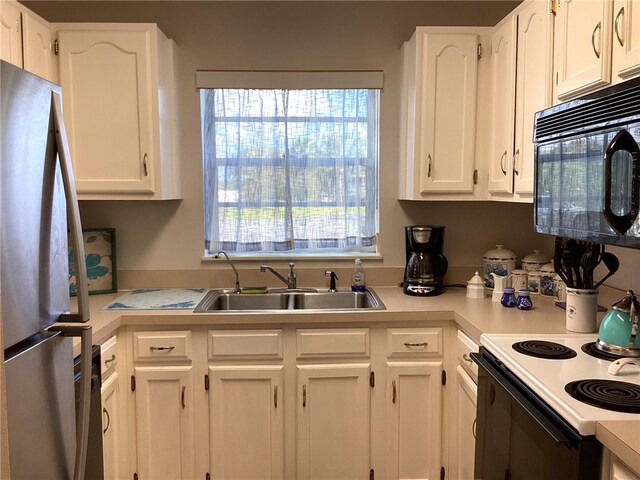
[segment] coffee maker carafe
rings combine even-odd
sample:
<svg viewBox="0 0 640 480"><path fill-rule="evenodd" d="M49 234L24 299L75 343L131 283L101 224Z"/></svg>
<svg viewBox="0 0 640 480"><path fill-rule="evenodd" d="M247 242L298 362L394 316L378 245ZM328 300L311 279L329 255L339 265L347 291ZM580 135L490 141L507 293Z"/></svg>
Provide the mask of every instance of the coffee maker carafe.
<svg viewBox="0 0 640 480"><path fill-rule="evenodd" d="M434 296L443 293L443 280L448 267L448 262L443 253L444 226L433 226L417 225L405 227L406 241L406 264L403 287L403 292L408 295L421 296Z"/></svg>

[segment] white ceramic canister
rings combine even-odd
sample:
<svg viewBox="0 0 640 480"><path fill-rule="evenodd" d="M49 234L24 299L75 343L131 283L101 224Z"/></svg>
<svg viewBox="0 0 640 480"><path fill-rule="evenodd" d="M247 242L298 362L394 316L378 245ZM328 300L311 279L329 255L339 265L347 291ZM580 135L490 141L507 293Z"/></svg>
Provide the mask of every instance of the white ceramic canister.
<svg viewBox="0 0 640 480"><path fill-rule="evenodd" d="M594 289L581 289L567 288L566 311L566 329L573 332L586 333L591 333L596 331L597 317L597 307L598 291Z"/></svg>
<svg viewBox="0 0 640 480"><path fill-rule="evenodd" d="M483 256L483 266L485 285L488 288L494 288L494 282L491 274L494 273L501 276L507 276L511 274L516 267L517 258L515 253L507 249L503 248L503 245L496 245L497 249L492 249L486 252Z"/></svg>
<svg viewBox="0 0 640 480"><path fill-rule="evenodd" d="M484 282L482 278L477 271L476 271L474 276L467 282L467 288L466 295L468 298L479 299L484 299L486 296L485 291Z"/></svg>
<svg viewBox="0 0 640 480"><path fill-rule="evenodd" d="M539 271L530 271L527 276L528 278L528 288L531 294L540 294L540 277L541 275Z"/></svg>
<svg viewBox="0 0 640 480"><path fill-rule="evenodd" d="M543 265L549 262L549 258L544 254L539 251L534 249L533 253L529 254L522 259L522 268L529 272L534 271L539 271Z"/></svg>
<svg viewBox="0 0 640 480"><path fill-rule="evenodd" d="M520 289L528 289L528 278L527 271L523 269L514 269L510 275L511 285L517 293Z"/></svg>
<svg viewBox="0 0 640 480"><path fill-rule="evenodd" d="M539 291L541 295L549 297L555 297L557 292L556 291L556 285L555 280L557 276L552 262L547 263L540 268L540 284Z"/></svg>

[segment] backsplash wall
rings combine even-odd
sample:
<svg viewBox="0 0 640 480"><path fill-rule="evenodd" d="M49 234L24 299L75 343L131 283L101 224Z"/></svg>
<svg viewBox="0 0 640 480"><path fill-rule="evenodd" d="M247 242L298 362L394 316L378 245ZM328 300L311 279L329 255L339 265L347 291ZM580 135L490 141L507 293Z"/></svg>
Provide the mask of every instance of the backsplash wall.
<svg viewBox="0 0 640 480"><path fill-rule="evenodd" d="M384 71L384 88L381 96L380 187L380 245L382 260L371 262L378 266L396 268L404 264L404 226L414 224L445 224L445 252L452 266L480 266L482 254L499 242L522 256L539 247L549 254L553 247L553 238L532 233L532 205L485 202L401 202L397 200L401 69L401 44L412 35L416 25L493 25L520 2L485 2L443 2L362 1L354 2L258 2L190 1L64 2L49 0L23 3L50 21L155 22L178 46L181 155L184 199L180 201L157 202L81 201L82 219L85 227L116 227L118 264L123 271L211 269L227 268L215 262L202 262L203 241L201 184L202 177L198 95L195 86L195 69L380 69ZM640 263L640 253L627 249L616 249L624 263L612 283L622 288L640 283L634 271ZM317 261L299 261L299 266L322 267ZM331 266L347 267L351 261L331 261ZM255 262L249 262L240 268L255 269Z"/></svg>

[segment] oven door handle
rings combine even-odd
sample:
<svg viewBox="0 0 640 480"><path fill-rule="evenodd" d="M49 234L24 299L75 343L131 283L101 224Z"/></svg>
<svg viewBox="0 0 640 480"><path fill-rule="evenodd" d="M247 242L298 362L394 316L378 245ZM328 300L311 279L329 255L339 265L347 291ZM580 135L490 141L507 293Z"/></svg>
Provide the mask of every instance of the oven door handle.
<svg viewBox="0 0 640 480"><path fill-rule="evenodd" d="M558 418L556 414L549 409L537 405L529 399L512 383L516 378L509 378L488 361L479 353L471 353L471 356L476 363L485 370L490 377L506 390L509 395L538 423L557 444L571 445L573 443L563 430L557 427L553 422L548 419L548 414L551 413L554 417Z"/></svg>
<svg viewBox="0 0 640 480"><path fill-rule="evenodd" d="M615 136L608 146L605 152L604 173L604 200L603 213L607 222L618 235L624 235L634 223L638 215L640 204L639 196L640 192L639 164L640 160L640 149L634 138L626 129L622 129ZM626 151L633 157L632 171L631 194L631 203L630 210L624 215L618 215L613 212L612 207L612 178L613 158L614 154L619 151Z"/></svg>

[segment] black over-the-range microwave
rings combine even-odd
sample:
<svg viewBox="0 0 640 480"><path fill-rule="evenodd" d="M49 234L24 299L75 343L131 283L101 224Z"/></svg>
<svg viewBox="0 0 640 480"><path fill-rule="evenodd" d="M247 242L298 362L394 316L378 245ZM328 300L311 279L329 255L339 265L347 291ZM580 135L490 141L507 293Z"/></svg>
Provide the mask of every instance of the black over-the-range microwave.
<svg viewBox="0 0 640 480"><path fill-rule="evenodd" d="M536 114L534 132L535 152L534 228L536 232L640 249L640 79L634 79L582 98L552 107Z"/></svg>

